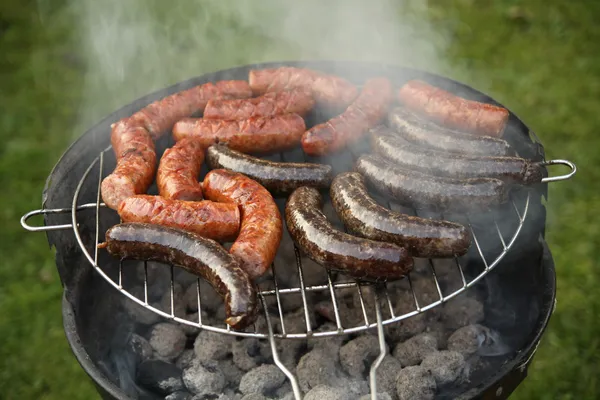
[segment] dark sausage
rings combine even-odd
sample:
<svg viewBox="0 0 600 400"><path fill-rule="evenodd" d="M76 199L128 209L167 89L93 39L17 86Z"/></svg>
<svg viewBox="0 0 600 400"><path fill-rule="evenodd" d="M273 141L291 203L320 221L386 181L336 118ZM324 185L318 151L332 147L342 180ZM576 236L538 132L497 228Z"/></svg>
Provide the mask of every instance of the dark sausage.
<svg viewBox="0 0 600 400"><path fill-rule="evenodd" d="M149 224L137 223L123 223L112 227L106 233L106 241L97 247L107 249L108 253L121 259L129 258L133 259L152 260L179 266L187 271L208 281L225 302L226 323L235 329L242 329L255 322L257 314L257 295L255 287L249 277L240 266L239 260L232 256L216 242L193 233L173 228Z"/></svg>
<svg viewBox="0 0 600 400"><path fill-rule="evenodd" d="M174 125L173 134L176 142L188 136L194 136L206 148L215 143L225 143L231 148L246 153L260 153L265 154L287 150L292 148L299 144L302 135L306 129L304 119L296 114L286 114L268 118L253 118L241 121L232 121L197 119L190 118L181 120Z"/></svg>
<svg viewBox="0 0 600 400"><path fill-rule="evenodd" d="M204 149L201 144L192 137L177 142L173 147L166 149L160 161L156 178L159 194L164 198L177 200L196 201L203 199L201 187L198 178L204 158Z"/></svg>
<svg viewBox="0 0 600 400"><path fill-rule="evenodd" d="M281 194L288 194L300 186L308 186L320 188L328 188L332 178L332 166L326 165L309 163L273 162L250 156L231 149L224 145L218 144L207 148L207 163L211 169L222 168L241 173L258 182L272 193Z"/></svg>
<svg viewBox="0 0 600 400"><path fill-rule="evenodd" d="M373 78L366 81L361 92L355 101L349 106L345 112L324 123L315 126L302 135L302 147L305 153L312 156L324 155L342 149L346 144L350 144L359 139L370 128L378 124L385 116L392 101L393 94L392 83L386 78Z"/></svg>
<svg viewBox="0 0 600 400"><path fill-rule="evenodd" d="M398 92L398 99L408 109L431 120L440 125L474 134L485 136L501 137L510 113L504 108L493 105L465 99L446 91L419 80L411 80L401 87Z"/></svg>
<svg viewBox="0 0 600 400"><path fill-rule="evenodd" d="M514 152L508 143L504 140L497 138L482 136L478 136L457 132L442 128L428 121L423 120L402 107L398 107L391 111L388 117L388 122L391 128L405 139L416 144L444 151L468 154L490 156L502 156L513 155Z"/></svg>
<svg viewBox="0 0 600 400"><path fill-rule="evenodd" d="M135 222L148 223L177 228L192 232L211 239L224 242L232 240L237 236L240 228L241 214L237 205L233 204L219 203L211 201L200 201L196 202L166 199L160 196L142 195L130 196L122 202L118 210L119 215L124 222Z"/></svg>
<svg viewBox="0 0 600 400"><path fill-rule="evenodd" d="M259 97L247 99L225 100L213 100L209 101L204 111L203 118L208 119L243 120L255 117L272 117L276 115L283 114L294 113L304 117L313 107L315 102L311 93L305 89L300 88L294 90L278 92L269 92Z"/></svg>
<svg viewBox="0 0 600 400"><path fill-rule="evenodd" d="M209 172L203 180L203 191L206 198L218 202L234 203L240 206L242 214L240 233L230 249L230 253L240 258L242 262L242 266L252 279L262 276L270 266L274 259L282 237L282 222L279 210L271 194L262 186L253 180L241 174L222 169L216 169Z"/></svg>
<svg viewBox="0 0 600 400"><path fill-rule="evenodd" d="M109 208L117 210L121 202L128 197L145 192L152 183L156 168L156 156L154 143L148 131L142 127L131 127L124 123L118 123L111 133L111 143L116 156L117 164L113 172L102 181L101 188L101 195L104 202Z"/></svg>
<svg viewBox="0 0 600 400"><path fill-rule="evenodd" d="M497 179L489 178L455 179L438 177L399 167L378 156L370 155L363 155L357 160L355 168L357 172L361 173L374 188L381 193L393 197L404 205L419 209L424 208L431 208L442 211L470 212L476 210L486 210L490 207L496 206L507 201L508 195L508 189L504 182Z"/></svg>
<svg viewBox="0 0 600 400"><path fill-rule="evenodd" d="M471 238L468 230L462 225L446 221L421 218L392 211L378 204L369 194L364 183L364 178L357 172L347 172L336 176L333 180L330 191L333 206L342 221L347 228L363 237L380 241L394 243L409 250L410 254L415 257L434 258L444 258L460 256L466 253L470 245Z"/></svg>
<svg viewBox="0 0 600 400"><path fill-rule="evenodd" d="M355 99L358 93L356 86L343 78L308 69L289 67L282 67L274 69L251 70L249 73L249 84L255 94L262 94L268 92L274 92L299 88L306 88L311 90L316 101L328 105L341 108L345 107Z"/></svg>
<svg viewBox="0 0 600 400"><path fill-rule="evenodd" d="M540 163L536 163L517 157L499 157L471 156L455 153L451 153L420 147L392 134L385 128L377 128L372 131L372 138L371 147L374 152L393 162L397 166L420 171L428 174L453 178L496 178L508 183L528 185L541 182L544 175L544 168Z"/></svg>
<svg viewBox="0 0 600 400"><path fill-rule="evenodd" d="M369 280L388 280L399 279L405 276L413 268L413 260L406 249L395 244L375 241L354 236L340 231L334 228L322 212L322 197L316 188L300 187L290 195L285 208L286 223L291 236L296 245L314 261L326 268L339 271L355 278Z"/></svg>

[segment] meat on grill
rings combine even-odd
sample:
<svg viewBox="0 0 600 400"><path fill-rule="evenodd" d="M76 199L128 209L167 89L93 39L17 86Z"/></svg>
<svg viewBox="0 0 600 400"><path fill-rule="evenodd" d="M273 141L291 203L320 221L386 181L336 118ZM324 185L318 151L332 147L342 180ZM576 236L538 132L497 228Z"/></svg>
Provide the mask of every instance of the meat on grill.
<svg viewBox="0 0 600 400"><path fill-rule="evenodd" d="M181 140L176 143L173 147L166 149L160 160L157 173L156 180L159 192L162 197L169 199L178 200L195 201L202 200L202 190L198 178L204 158L204 150L201 144L192 137Z"/></svg>

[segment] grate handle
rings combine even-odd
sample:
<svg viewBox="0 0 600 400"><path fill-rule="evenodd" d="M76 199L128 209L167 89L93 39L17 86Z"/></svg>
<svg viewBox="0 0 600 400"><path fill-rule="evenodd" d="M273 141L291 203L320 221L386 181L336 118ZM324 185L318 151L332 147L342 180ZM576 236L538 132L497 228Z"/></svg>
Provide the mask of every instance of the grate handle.
<svg viewBox="0 0 600 400"><path fill-rule="evenodd" d="M546 166L547 165L555 165L559 164L568 166L571 170L570 172L564 175L554 176L543 178L541 182L544 183L559 181L566 180L572 177L576 173L577 169L575 164L570 161L566 160L557 159L555 160L551 160L542 162L542 165Z"/></svg>
<svg viewBox="0 0 600 400"><path fill-rule="evenodd" d="M51 225L37 226L32 226L27 223L27 220L34 216L40 215L57 214L72 213L73 208L59 208L55 209L40 209L31 211L27 213L22 216L20 221L23 228L30 232L53 231L70 229L74 228L72 224ZM103 203L98 204L94 203L88 203L79 206L75 209L78 211L88 209L94 209L98 207L103 207L106 205Z"/></svg>

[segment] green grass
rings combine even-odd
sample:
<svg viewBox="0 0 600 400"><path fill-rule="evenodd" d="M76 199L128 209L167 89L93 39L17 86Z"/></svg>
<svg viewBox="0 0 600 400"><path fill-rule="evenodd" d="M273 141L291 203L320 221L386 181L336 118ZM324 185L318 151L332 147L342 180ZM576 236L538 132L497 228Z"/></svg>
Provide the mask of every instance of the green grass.
<svg viewBox="0 0 600 400"><path fill-rule="evenodd" d="M547 237L558 267L558 306L525 383L516 391L515 399L599 399L600 353L600 305L598 261L600 254L599 190L600 108L600 2L588 1L533 0L525 1L429 0L429 8L396 5L383 9L346 1L343 9L328 7L323 13L293 11L286 19L280 17L285 9L303 2L255 1L201 2L190 8L190 2L138 1L81 1L68 6L65 1L23 0L0 4L0 227L0 397L11 399L94 399L94 388L70 352L62 330L60 309L61 285L44 234L24 233L18 222L22 213L40 206L41 191L48 173L68 144L102 116L141 95L186 78L220 68L256 61L301 58L377 59L420 67L446 74L490 93L517 113L542 138L549 158L566 158L576 162L580 170L573 180L550 185ZM381 24L361 25L355 16L384 19ZM84 22L95 34L93 42L77 22ZM409 18L415 14L427 20L428 24ZM138 29L117 31L116 27L134 27Z"/></svg>

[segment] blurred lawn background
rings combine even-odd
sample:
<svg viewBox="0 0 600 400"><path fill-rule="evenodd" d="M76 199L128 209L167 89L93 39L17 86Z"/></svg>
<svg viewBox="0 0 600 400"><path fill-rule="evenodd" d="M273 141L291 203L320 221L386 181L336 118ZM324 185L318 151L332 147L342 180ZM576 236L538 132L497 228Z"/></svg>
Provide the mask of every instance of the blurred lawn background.
<svg viewBox="0 0 600 400"><path fill-rule="evenodd" d="M525 383L515 392L514 399L600 399L600 303L598 261L600 254L600 196L599 183L600 127L600 1L531 0L527 1L430 0L426 9L421 1L393 1L385 8L358 6L352 1L338 11L330 7L323 15L311 14L309 4L281 21L287 7L298 7L289 1L166 2L157 0L98 1L22 0L0 3L0 340L0 399L88 399L96 396L93 386L68 349L61 323L61 284L44 234L27 233L18 225L21 214L38 207L46 178L67 145L103 116L142 95L184 79L207 72L250 62L303 58L379 59L438 72L486 91L521 117L543 140L548 158L565 158L576 162L580 170L573 180L550 185L547 237L558 268L558 305ZM355 17L367 19L386 18L386 23L361 26ZM344 35L350 35L357 46L338 46ZM332 31L326 19L333 16L336 29Z"/></svg>

